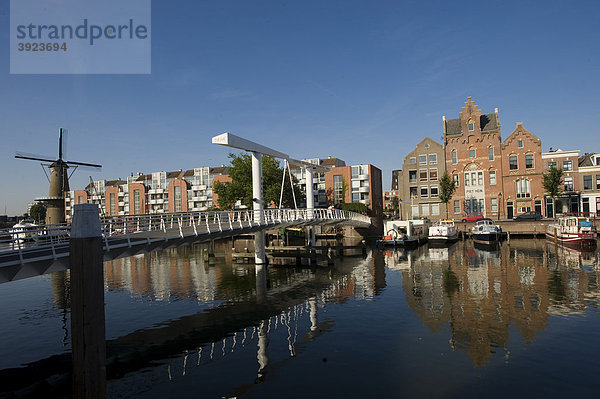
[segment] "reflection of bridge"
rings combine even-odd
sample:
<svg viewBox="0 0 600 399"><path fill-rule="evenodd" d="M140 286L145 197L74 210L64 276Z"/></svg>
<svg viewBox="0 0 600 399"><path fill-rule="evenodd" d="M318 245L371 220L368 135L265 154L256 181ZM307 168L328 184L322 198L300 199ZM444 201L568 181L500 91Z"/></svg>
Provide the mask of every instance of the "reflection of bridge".
<svg viewBox="0 0 600 399"><path fill-rule="evenodd" d="M134 216L115 219L108 219L101 222L104 259L109 260L133 255L137 253L177 246L185 244L208 241L275 228L313 226L337 226L370 227L369 217L350 212L334 209L267 209L260 211L250 211L203 212ZM70 240L70 226L65 224L46 227L39 226L18 231L4 230L0 235L0 264L0 283L39 275L69 268Z"/></svg>

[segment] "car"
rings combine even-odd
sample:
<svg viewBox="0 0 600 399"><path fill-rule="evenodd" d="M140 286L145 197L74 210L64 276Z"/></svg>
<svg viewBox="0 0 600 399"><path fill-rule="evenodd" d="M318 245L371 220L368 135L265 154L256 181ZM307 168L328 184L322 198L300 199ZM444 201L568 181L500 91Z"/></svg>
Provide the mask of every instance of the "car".
<svg viewBox="0 0 600 399"><path fill-rule="evenodd" d="M530 211L517 215L513 217L513 220L519 221L524 220L539 220L543 217L542 216L541 214L535 211Z"/></svg>
<svg viewBox="0 0 600 399"><path fill-rule="evenodd" d="M480 212L471 212L461 218L462 222L478 221L479 220L484 218L483 214Z"/></svg>

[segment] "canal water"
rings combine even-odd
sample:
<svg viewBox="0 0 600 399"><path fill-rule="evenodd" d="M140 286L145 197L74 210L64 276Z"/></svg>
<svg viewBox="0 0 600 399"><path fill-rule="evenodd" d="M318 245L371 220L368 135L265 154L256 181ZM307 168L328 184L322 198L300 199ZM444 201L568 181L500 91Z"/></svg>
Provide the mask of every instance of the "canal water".
<svg viewBox="0 0 600 399"><path fill-rule="evenodd" d="M512 240L497 249L476 248L471 241L457 243L448 248L431 248L426 245L414 250L347 249L332 265L297 266L295 260L257 273L253 264L237 263L231 254L231 241L216 244L214 257L207 257L206 246L183 247L105 262L105 306L108 367L107 396L113 398L143 397L264 398L347 397L449 398L562 397L596 397L600 387L598 360L600 356L600 298L598 253L563 249L543 240ZM0 285L0 397L67 397L70 389L70 327L68 271Z"/></svg>

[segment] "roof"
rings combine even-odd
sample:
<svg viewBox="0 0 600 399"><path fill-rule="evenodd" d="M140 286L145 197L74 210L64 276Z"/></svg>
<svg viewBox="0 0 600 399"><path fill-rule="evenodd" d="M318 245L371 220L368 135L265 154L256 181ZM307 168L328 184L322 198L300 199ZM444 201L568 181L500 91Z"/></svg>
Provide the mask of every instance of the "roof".
<svg viewBox="0 0 600 399"><path fill-rule="evenodd" d="M136 181L140 181L142 182L148 180L152 180L152 175L150 174L143 174L145 175L140 175L136 180Z"/></svg>
<svg viewBox="0 0 600 399"><path fill-rule="evenodd" d="M221 166L219 167L215 167L210 169L210 173L213 174L223 174L228 172L228 167L226 166Z"/></svg>
<svg viewBox="0 0 600 399"><path fill-rule="evenodd" d="M105 182L105 187L112 187L122 185L127 183L128 182L118 179L116 180L110 180Z"/></svg>
<svg viewBox="0 0 600 399"><path fill-rule="evenodd" d="M492 114L488 114L480 116L480 121L481 131L483 132L496 131L499 127L497 114L493 113ZM461 134L461 119L450 119L445 121L446 125L446 135L456 135Z"/></svg>
<svg viewBox="0 0 600 399"><path fill-rule="evenodd" d="M586 154L583 156L579 157L578 165L579 167L586 166L595 166L592 159L592 156L596 154L593 153L589 153L591 154Z"/></svg>
<svg viewBox="0 0 600 399"><path fill-rule="evenodd" d="M337 166L339 163L341 167L345 165L345 163L344 161L339 159L340 158L326 158L328 159L323 159L320 161L320 165L323 166Z"/></svg>
<svg viewBox="0 0 600 399"><path fill-rule="evenodd" d="M169 179L173 178L174 179L179 177L183 172L180 169L179 171L169 172L167 172L166 177Z"/></svg>

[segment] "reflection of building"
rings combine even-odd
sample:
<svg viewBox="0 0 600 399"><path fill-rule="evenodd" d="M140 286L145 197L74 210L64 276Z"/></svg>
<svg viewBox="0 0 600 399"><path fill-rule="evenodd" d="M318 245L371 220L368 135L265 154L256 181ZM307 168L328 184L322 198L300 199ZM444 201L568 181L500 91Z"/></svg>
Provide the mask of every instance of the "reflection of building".
<svg viewBox="0 0 600 399"><path fill-rule="evenodd" d="M414 251L385 253L388 268L399 270L403 273L402 283L409 305L432 331L439 331L447 322L451 329L451 346L468 352L476 366L483 366L497 349L507 347L510 327L518 330L527 343L531 343L538 333L547 327L548 314L580 312L585 305L585 299L599 294L595 265L597 257L590 257L578 251L570 251L535 240L512 240L510 246L503 245L498 251L488 251L472 248L469 243L457 243L456 250L448 248L446 253L437 249L418 249Z"/></svg>

